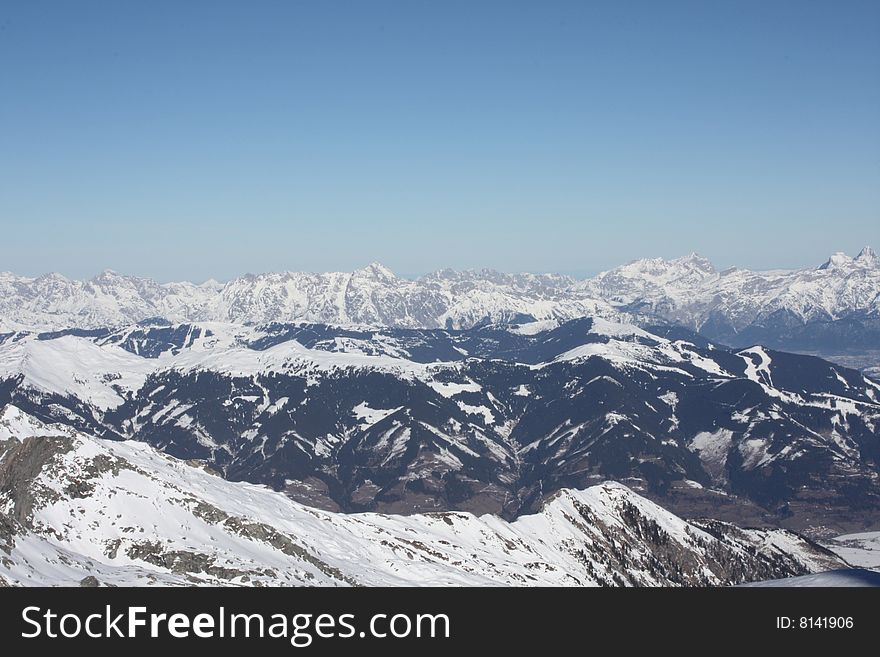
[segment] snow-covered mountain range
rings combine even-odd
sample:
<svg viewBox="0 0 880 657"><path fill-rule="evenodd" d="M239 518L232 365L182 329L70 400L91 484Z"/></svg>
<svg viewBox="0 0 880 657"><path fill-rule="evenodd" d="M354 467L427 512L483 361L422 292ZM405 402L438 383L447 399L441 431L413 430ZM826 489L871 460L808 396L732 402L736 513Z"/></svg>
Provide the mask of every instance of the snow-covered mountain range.
<svg viewBox="0 0 880 657"><path fill-rule="evenodd" d="M726 321L736 332L783 311L803 322L838 320L856 313L877 316L880 311L880 259L870 247L866 247L854 258L837 252L818 268L799 270L782 270L758 272L736 268L719 271L707 260L695 254L670 261L655 259L639 260L598 275L581 283L576 287L624 308L635 307L698 329L711 320Z"/></svg>
<svg viewBox="0 0 880 657"><path fill-rule="evenodd" d="M622 312L658 317L692 329L711 339L734 346L747 346L758 343L780 349L819 354L858 367L880 364L880 259L871 248L866 247L854 258L837 252L815 269L755 272L735 267L718 272L707 259L694 255L674 260L641 260L601 274L576 286L579 291L604 300Z"/></svg>
<svg viewBox="0 0 880 657"><path fill-rule="evenodd" d="M662 320L685 326L723 343L738 347L759 343L776 348L842 356L842 362L859 366L880 364L880 258L867 246L854 259L839 252L815 269L758 272L735 268L717 271L709 261L694 254L673 260L641 259L582 281L559 275L508 274L492 271L439 271L414 280L400 278L376 262L355 272L318 274L289 272L242 276L225 283L162 283L106 271L89 281L73 281L57 274L28 278L0 273L0 331L114 327L160 316L174 323L214 321L255 325L273 322L306 322L411 328L468 328L479 325L541 320L565 321L587 315L620 321L654 322ZM853 352L857 359L851 363L844 359Z"/></svg>
<svg viewBox="0 0 880 657"><path fill-rule="evenodd" d="M548 500L538 512L509 523L497 517L456 513L404 516L332 513L305 507L265 487L226 481L200 467L163 455L143 443L104 441L62 426L45 424L12 406L0 409L0 585L333 585L719 585L815 573L847 566L842 559L802 537L784 530L746 530L718 521L686 522L619 484L609 482L581 491L563 490Z"/></svg>
<svg viewBox="0 0 880 657"><path fill-rule="evenodd" d="M880 525L880 385L868 365L880 362L880 262L869 248L854 258L837 253L818 269L773 272L717 271L701 257L637 261L586 280L550 275L442 271L410 281L376 264L349 274L264 274L216 284L162 283L107 272L85 283L50 274L33 280L0 273L0 459L0 583L222 583L354 583L719 584L813 572L845 565L782 527L816 538L863 536Z"/></svg>
<svg viewBox="0 0 880 657"><path fill-rule="evenodd" d="M111 439L143 441L179 458L200 460L230 479L266 484L310 505L345 511L413 512L455 509L515 516L536 510L548 494L566 488L585 488L609 479L618 480L679 513L786 526L818 533L857 531L880 512L880 384L858 372L820 360L756 347L730 351L686 330L665 325L649 329L589 317L561 324L541 322L458 331L410 329L354 329L312 324L277 324L255 327L232 324L136 325L124 328L39 334L16 333L0 338L0 404L11 403L46 422L63 423L85 433Z"/></svg>
<svg viewBox="0 0 880 657"><path fill-rule="evenodd" d="M0 316L9 328L46 330L118 326L160 316L174 322L215 321L249 324L302 321L348 325L368 325L415 328L468 327L484 322L503 323L527 316L544 319L616 313L609 306L586 295L569 293L575 280L556 275L506 274L491 271L475 272L440 271L416 280L401 279L378 263L353 272L316 274L291 272L247 275L222 284L210 281L198 286L190 283L159 284L154 281L106 271L89 281L73 281L53 273L33 279L0 273Z"/></svg>

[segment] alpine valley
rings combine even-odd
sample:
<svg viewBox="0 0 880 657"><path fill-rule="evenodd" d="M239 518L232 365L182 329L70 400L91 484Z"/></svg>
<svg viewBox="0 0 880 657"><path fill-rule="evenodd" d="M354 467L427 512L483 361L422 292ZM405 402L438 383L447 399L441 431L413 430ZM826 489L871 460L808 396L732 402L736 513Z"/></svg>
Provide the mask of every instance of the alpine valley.
<svg viewBox="0 0 880 657"><path fill-rule="evenodd" d="M549 275L440 271L415 280L401 279L377 263L353 273L248 275L224 284L158 283L108 272L83 283L52 274L33 279L0 274L0 580L12 584L509 584L718 585L817 573L853 564L853 539L835 542L838 535L865 537L880 527L880 383L875 379L880 351L880 259L867 247L854 259L837 253L817 269L764 272L717 270L702 257L638 261L585 280Z"/></svg>

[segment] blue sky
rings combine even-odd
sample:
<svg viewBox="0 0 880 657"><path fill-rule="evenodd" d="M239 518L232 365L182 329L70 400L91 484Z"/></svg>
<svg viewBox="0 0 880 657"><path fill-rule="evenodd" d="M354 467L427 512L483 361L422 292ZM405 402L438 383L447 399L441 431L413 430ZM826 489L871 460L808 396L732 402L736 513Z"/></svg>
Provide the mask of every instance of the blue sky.
<svg viewBox="0 0 880 657"><path fill-rule="evenodd" d="M443 267L592 273L638 257L703 253L721 266L775 267L817 265L832 251L880 245L880 2L831 1L569 2L336 2L53 2L2 0L0 15L0 269L30 275L53 271L84 278L106 268L163 279L225 279L248 271L352 269L377 259L405 276Z"/></svg>

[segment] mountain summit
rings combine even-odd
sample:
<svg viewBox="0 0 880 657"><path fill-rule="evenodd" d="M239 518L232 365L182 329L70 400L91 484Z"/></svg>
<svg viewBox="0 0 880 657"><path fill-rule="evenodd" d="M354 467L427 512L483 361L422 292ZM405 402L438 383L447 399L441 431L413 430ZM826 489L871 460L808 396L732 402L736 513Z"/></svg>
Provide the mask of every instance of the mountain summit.
<svg viewBox="0 0 880 657"><path fill-rule="evenodd" d="M855 262L872 267L880 267L880 258L874 250L869 246L865 246L860 252L855 259Z"/></svg>

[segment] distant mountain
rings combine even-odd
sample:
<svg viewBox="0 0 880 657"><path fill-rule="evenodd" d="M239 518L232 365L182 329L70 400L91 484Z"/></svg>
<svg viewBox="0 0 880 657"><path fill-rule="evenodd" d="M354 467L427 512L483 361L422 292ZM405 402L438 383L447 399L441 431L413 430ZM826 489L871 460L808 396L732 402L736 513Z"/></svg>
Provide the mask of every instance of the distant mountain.
<svg viewBox="0 0 880 657"><path fill-rule="evenodd" d="M759 343L776 348L800 351L813 351L824 355L861 354L880 349L880 260L873 250L866 246L855 259L838 252L816 269L758 272L734 268L719 272L706 260L695 255L675 260L641 260L601 274L576 286L578 292L603 299L622 312L653 315L698 331L711 339L734 346L747 346ZM865 364L880 361L876 356L869 355Z"/></svg>
<svg viewBox="0 0 880 657"><path fill-rule="evenodd" d="M363 585L723 585L820 572L846 567L846 562L801 536L782 530L747 530L716 521L687 523L619 484L609 482L583 491L562 490L547 501L536 514L508 523L496 517L447 512L403 517L370 514L344 515L308 508L264 487L228 482L195 465L167 457L142 443L103 441L59 425L47 425L11 406L0 409L0 585L319 585L340 586Z"/></svg>
<svg viewBox="0 0 880 657"><path fill-rule="evenodd" d="M650 259L637 261L598 275L577 285L577 289L625 308L634 306L700 330L710 320L722 318L736 332L783 311L803 322L836 320L858 313L862 315L877 315L880 309L880 258L867 246L855 259L838 252L816 269L757 272L735 268L718 272L709 261L695 254L674 260Z"/></svg>
<svg viewBox="0 0 880 657"><path fill-rule="evenodd" d="M586 488L606 480L618 480L682 515L713 517L751 524L782 525L818 533L857 531L880 516L880 384L857 372L819 359L757 347L730 351L680 327L643 327L588 317L560 325L542 322L454 331L435 329L360 329L311 324L273 324L255 327L217 323L170 325L144 323L120 329L82 329L40 334L14 333L0 338L0 404L11 403L45 422L61 423L99 438L140 440L178 458L199 460L229 479L264 483L309 505L344 511L418 512L455 509L515 516L538 509L547 495L565 488Z"/></svg>
<svg viewBox="0 0 880 657"><path fill-rule="evenodd" d="M159 317L175 322L216 321L250 324L303 321L349 325L366 325L417 328L466 328L485 323L500 323L539 319L568 319L589 315L619 315L604 302L582 295L567 294L576 281L557 275L507 274L492 271L472 272L439 271L414 281L398 278L384 266L375 263L351 273L314 274L289 272L242 276L223 285L211 281L201 285L186 283L159 284L151 280L131 277L107 271L88 281L72 281L54 273L31 279L0 273L0 318L9 328L47 330L117 326Z"/></svg>
<svg viewBox="0 0 880 657"><path fill-rule="evenodd" d="M225 283L160 283L107 271L88 281L72 281L54 273L31 279L0 273L0 331L115 327L160 317L172 323L213 321L254 325L275 322L309 322L351 326L464 329L487 324L519 323L535 320L562 322L585 316L649 324L661 321L682 325L715 341L734 346L760 345L827 356L857 367L880 366L880 259L868 246L854 259L838 252L815 269L756 272L735 268L718 272L709 261L694 254L674 260L650 259L636 261L582 281L559 275L505 274L488 270L459 272L444 270L413 280L399 278L376 262L355 272L315 274L287 272L244 276Z"/></svg>

